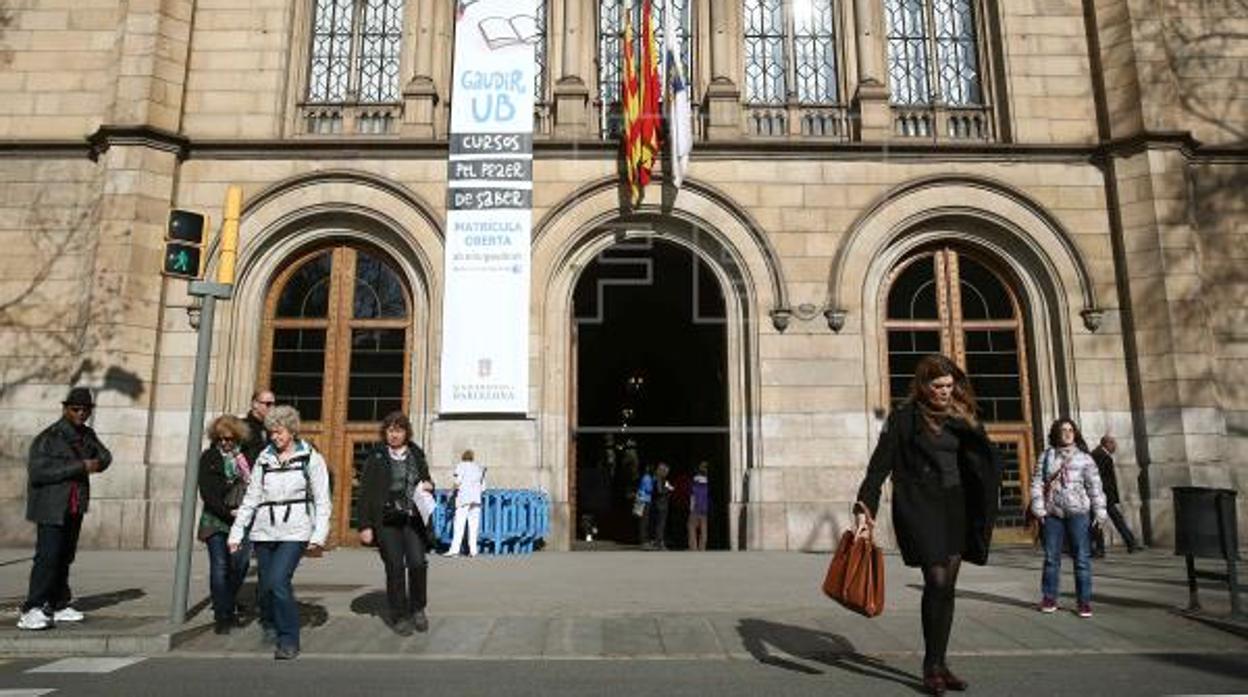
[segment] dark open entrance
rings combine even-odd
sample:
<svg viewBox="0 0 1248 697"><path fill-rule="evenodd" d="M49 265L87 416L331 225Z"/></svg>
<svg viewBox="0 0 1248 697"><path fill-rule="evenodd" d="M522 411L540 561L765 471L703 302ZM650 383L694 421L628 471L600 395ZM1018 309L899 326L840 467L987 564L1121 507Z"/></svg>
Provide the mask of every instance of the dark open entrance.
<svg viewBox="0 0 1248 697"><path fill-rule="evenodd" d="M576 286L572 334L576 359L575 383L576 407L573 490L576 548L605 549L638 544L639 524L633 513L633 499L642 470L663 461L669 465L674 490L670 498L665 534L668 549L685 549L691 481L699 462L708 462L710 498L708 548L728 548L729 454L725 303L721 286L709 267L693 251L672 243L645 237L614 244L587 265Z"/></svg>

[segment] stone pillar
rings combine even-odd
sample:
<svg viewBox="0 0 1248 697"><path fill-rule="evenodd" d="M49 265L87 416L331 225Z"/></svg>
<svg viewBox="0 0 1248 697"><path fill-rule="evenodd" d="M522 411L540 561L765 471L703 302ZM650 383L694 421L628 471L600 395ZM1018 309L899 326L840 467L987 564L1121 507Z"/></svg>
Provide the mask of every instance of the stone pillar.
<svg viewBox="0 0 1248 697"><path fill-rule="evenodd" d="M591 49L595 33L590 26L588 32L584 17L593 17L584 6L586 0L564 0L561 37L560 77L553 87L555 125L554 130L556 137L567 138L587 137L590 131L589 90L583 75L585 67L584 57L587 49Z"/></svg>
<svg viewBox="0 0 1248 697"><path fill-rule="evenodd" d="M887 139L891 132L891 117L888 100L889 95L884 76L883 56L885 52L881 3L873 0L854 0L855 35L858 81L851 103L856 139L860 141L882 141Z"/></svg>
<svg viewBox="0 0 1248 697"><path fill-rule="evenodd" d="M741 3L724 0L711 0L705 4L710 13L711 39L711 80L706 91L704 107L708 118L706 135L708 140L736 139L741 136L741 109L739 88L733 78L735 73L734 48L739 41L740 32L736 30L735 18Z"/></svg>
<svg viewBox="0 0 1248 697"><path fill-rule="evenodd" d="M415 61L413 68L413 77L403 89L404 106L402 135L418 138L432 138L434 134L435 110L438 103L437 87L433 78L434 70L434 8L435 2L418 2Z"/></svg>
<svg viewBox="0 0 1248 697"><path fill-rule="evenodd" d="M1136 154L1115 157L1113 183L1118 193L1118 216L1121 221L1120 277L1119 290L1130 294L1119 303L1130 310L1130 323L1124 322L1125 340L1134 345L1139 377L1138 398L1133 407L1135 451L1146 493L1153 545L1165 545L1173 542L1172 486L1206 486L1236 489L1235 463L1228 460L1225 447L1228 430L1220 386L1226 378L1221 373L1214 317L1206 300L1211 294L1205 279L1209 262L1202 258L1201 239L1191 219L1185 155L1177 147L1149 149Z"/></svg>

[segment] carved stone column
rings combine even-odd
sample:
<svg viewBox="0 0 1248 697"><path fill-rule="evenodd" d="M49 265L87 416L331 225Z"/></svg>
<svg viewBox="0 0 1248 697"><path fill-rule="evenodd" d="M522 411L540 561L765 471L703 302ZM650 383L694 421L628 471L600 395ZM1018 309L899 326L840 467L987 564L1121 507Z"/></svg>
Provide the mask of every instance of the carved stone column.
<svg viewBox="0 0 1248 697"><path fill-rule="evenodd" d="M733 46L739 32L735 31L734 13L739 10L740 3L723 0L711 0L706 4L710 13L711 35L711 79L705 95L705 109L708 115L707 131L706 135L708 140L736 139L741 136L741 116L740 91L733 78L734 55Z"/></svg>
<svg viewBox="0 0 1248 697"><path fill-rule="evenodd" d="M567 138L585 137L589 135L589 90L583 75L585 64L583 59L587 48L591 49L594 33L591 27L587 28L584 18L593 14L584 12L586 0L564 0L562 18L560 76L553 89L555 125L554 129L556 137Z"/></svg>
<svg viewBox="0 0 1248 697"><path fill-rule="evenodd" d="M434 134L435 109L438 102L437 87L433 79L433 66L435 27L434 2L421 1L417 3L416 40L414 69L412 78L403 90L404 110L402 135L419 138L432 138Z"/></svg>
<svg viewBox="0 0 1248 697"><path fill-rule="evenodd" d="M855 138L861 141L885 141L891 133L891 113L889 107L889 93L884 77L884 44L882 4L875 0L854 0L854 9L856 40L856 55L858 67L858 82L851 104L856 129Z"/></svg>

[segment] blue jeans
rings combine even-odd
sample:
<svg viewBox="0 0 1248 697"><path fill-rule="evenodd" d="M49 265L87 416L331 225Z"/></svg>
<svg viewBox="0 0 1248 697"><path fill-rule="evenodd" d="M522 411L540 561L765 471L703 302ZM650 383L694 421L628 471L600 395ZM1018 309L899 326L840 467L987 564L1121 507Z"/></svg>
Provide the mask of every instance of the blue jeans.
<svg viewBox="0 0 1248 697"><path fill-rule="evenodd" d="M300 629L298 608L292 586L293 575L308 544L303 541L255 541L259 568L259 593L260 621L263 626L274 628L277 638L277 648L299 650L299 634Z"/></svg>
<svg viewBox="0 0 1248 697"><path fill-rule="evenodd" d="M227 542L227 532L218 532L205 539L209 556L209 578L214 618L218 622L232 620L235 614L238 591L244 581L250 562L251 548L250 543L243 541L237 553L229 554Z"/></svg>
<svg viewBox="0 0 1248 697"><path fill-rule="evenodd" d="M1061 561L1064 543L1068 539L1074 560L1076 595L1078 603L1090 604L1092 591L1092 577L1090 557L1090 539L1089 516L1085 514L1075 514L1062 518L1051 515L1044 516L1043 535L1045 557L1042 576L1042 593L1045 598L1057 599L1059 590Z"/></svg>

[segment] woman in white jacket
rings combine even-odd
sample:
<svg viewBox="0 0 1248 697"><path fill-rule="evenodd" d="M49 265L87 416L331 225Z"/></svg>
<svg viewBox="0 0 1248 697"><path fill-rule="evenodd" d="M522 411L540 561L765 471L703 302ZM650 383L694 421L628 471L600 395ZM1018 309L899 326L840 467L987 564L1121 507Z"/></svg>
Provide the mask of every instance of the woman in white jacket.
<svg viewBox="0 0 1248 697"><path fill-rule="evenodd" d="M1098 528L1107 520L1106 501L1097 467L1076 424L1068 418L1059 418L1051 426L1048 438L1049 445L1037 463L1031 477L1031 513L1041 521L1045 556L1042 578L1042 599L1039 609L1047 614L1058 610L1061 557L1065 542L1069 541L1074 560L1077 606L1076 612L1081 617L1091 617L1092 577L1090 555L1090 515Z"/></svg>
<svg viewBox="0 0 1248 697"><path fill-rule="evenodd" d="M228 543L231 552L236 551L250 528L250 538L258 556L260 621L265 633L265 640L275 643L275 660L294 659L299 653L299 616L292 586L293 575L302 555L319 556L328 535L331 509L328 474L324 459L308 442L298 438L300 424L298 412L292 407L281 404L271 410L264 421L272 442L261 453L254 464L248 488L230 531Z"/></svg>

